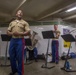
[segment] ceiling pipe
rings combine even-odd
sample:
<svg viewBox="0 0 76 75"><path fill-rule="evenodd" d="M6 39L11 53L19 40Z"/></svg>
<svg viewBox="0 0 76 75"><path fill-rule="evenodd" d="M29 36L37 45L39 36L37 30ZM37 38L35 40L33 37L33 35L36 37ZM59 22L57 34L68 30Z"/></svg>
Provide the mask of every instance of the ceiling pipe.
<svg viewBox="0 0 76 75"><path fill-rule="evenodd" d="M76 18L76 15L74 15L64 18L63 19L63 20L67 20L71 19Z"/></svg>
<svg viewBox="0 0 76 75"><path fill-rule="evenodd" d="M70 2L63 4L65 5L61 4L63 5L57 8L56 6L56 10L52 11L51 12L51 13L46 14L42 16L39 18L37 19L40 20L53 15L62 11L62 10L66 9L66 7L75 3L76 3L76 0L73 0L69 1ZM51 10L50 8L49 10ZM46 10L46 12L47 12L47 11Z"/></svg>
<svg viewBox="0 0 76 75"><path fill-rule="evenodd" d="M22 1L19 5L18 7L17 5L17 7L12 14L13 14L23 5L26 1L27 0L22 0Z"/></svg>

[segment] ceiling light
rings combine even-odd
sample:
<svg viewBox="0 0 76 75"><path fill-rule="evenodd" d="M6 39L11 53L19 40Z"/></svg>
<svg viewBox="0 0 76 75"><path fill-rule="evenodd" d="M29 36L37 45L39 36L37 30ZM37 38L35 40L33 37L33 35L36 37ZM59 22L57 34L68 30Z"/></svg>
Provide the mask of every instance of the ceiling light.
<svg viewBox="0 0 76 75"><path fill-rule="evenodd" d="M41 30L44 28L37 28Z"/></svg>
<svg viewBox="0 0 76 75"><path fill-rule="evenodd" d="M66 12L70 12L76 10L76 7L72 7L74 8L71 8L65 11Z"/></svg>
<svg viewBox="0 0 76 75"><path fill-rule="evenodd" d="M68 28L68 26L63 26L60 28Z"/></svg>

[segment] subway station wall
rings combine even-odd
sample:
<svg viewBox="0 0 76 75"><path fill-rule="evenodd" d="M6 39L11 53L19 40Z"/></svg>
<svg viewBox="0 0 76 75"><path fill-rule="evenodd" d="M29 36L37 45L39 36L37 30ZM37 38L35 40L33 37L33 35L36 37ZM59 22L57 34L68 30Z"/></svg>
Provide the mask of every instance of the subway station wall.
<svg viewBox="0 0 76 75"><path fill-rule="evenodd" d="M53 27L53 25L40 25L38 26L30 26L31 30L37 32L38 34L37 38L38 38L39 41L38 42L36 46L38 50L38 54L44 54L42 53L46 54L48 43L48 39L44 39L42 35L42 31L47 31L55 29ZM64 47L64 42L61 36L60 35L59 42L59 56L61 56L63 52L67 53L68 50L69 49ZM7 44L7 42L3 42L1 39L1 36L0 39L0 56L4 57L5 55ZM75 29L75 28L70 27L62 25L58 25L58 29L60 30L62 36L63 34L63 29L65 29L71 31ZM76 43L74 41L71 46L70 52L76 52L76 49L75 51L76 47ZM4 27L0 28L0 34L6 34L7 28L8 27ZM51 40L53 39L50 39L49 47L48 51L49 51L50 54L51 52ZM75 32L70 33L75 37L76 33L75 35ZM9 56L8 51L7 49L7 56ZM9 50L9 45L10 41L8 44L8 48Z"/></svg>

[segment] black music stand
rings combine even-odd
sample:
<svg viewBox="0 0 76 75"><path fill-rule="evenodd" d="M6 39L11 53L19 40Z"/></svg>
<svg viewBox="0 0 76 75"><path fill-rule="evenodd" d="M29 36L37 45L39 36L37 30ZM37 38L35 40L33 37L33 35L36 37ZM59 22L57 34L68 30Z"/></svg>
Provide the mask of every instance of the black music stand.
<svg viewBox="0 0 76 75"><path fill-rule="evenodd" d="M8 36L7 34L1 34L1 37L2 41L7 42L6 47L5 56L4 60L5 60L4 66L2 63L0 66L3 66L6 67L11 65L7 65L7 54L8 44L9 40L10 42L11 36Z"/></svg>
<svg viewBox="0 0 76 75"><path fill-rule="evenodd" d="M29 38L25 38L25 46L31 46L32 44L31 39ZM27 56L26 54L25 61L25 65L28 65L32 63L33 62L27 61ZM27 49L26 47L26 51L27 53Z"/></svg>
<svg viewBox="0 0 76 75"><path fill-rule="evenodd" d="M56 66L48 67L47 68L47 63L48 53L49 47L50 39L54 38L54 36L53 31L42 31L42 34L44 39L48 39L48 42L46 55L45 64L41 66L41 68L45 68L50 69L55 67Z"/></svg>
<svg viewBox="0 0 76 75"><path fill-rule="evenodd" d="M71 34L64 34L66 35L61 35L61 36L66 42L70 42L70 47L69 45L68 53L67 53L64 65L65 66L60 69L63 70L67 72L76 72L76 70L68 69L66 67L66 63L68 60L70 50L71 44L71 42L75 42L76 40Z"/></svg>

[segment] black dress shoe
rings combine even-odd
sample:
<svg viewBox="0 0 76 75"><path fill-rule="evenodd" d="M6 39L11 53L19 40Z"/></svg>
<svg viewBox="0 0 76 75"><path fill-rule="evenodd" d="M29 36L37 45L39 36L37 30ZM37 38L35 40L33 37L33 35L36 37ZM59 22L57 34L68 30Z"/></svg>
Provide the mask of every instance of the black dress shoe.
<svg viewBox="0 0 76 75"><path fill-rule="evenodd" d="M35 60L35 62L38 62L38 60Z"/></svg>
<svg viewBox="0 0 76 75"><path fill-rule="evenodd" d="M56 63L53 61L49 62L52 63Z"/></svg>
<svg viewBox="0 0 76 75"><path fill-rule="evenodd" d="M8 74L10 75L15 75L12 73L12 72Z"/></svg>
<svg viewBox="0 0 76 75"><path fill-rule="evenodd" d="M35 62L38 62L37 58L35 58Z"/></svg>
<svg viewBox="0 0 76 75"><path fill-rule="evenodd" d="M13 72L9 73L9 75L15 75L15 73L11 73Z"/></svg>
<svg viewBox="0 0 76 75"><path fill-rule="evenodd" d="M59 62L56 62L56 64L59 64Z"/></svg>

